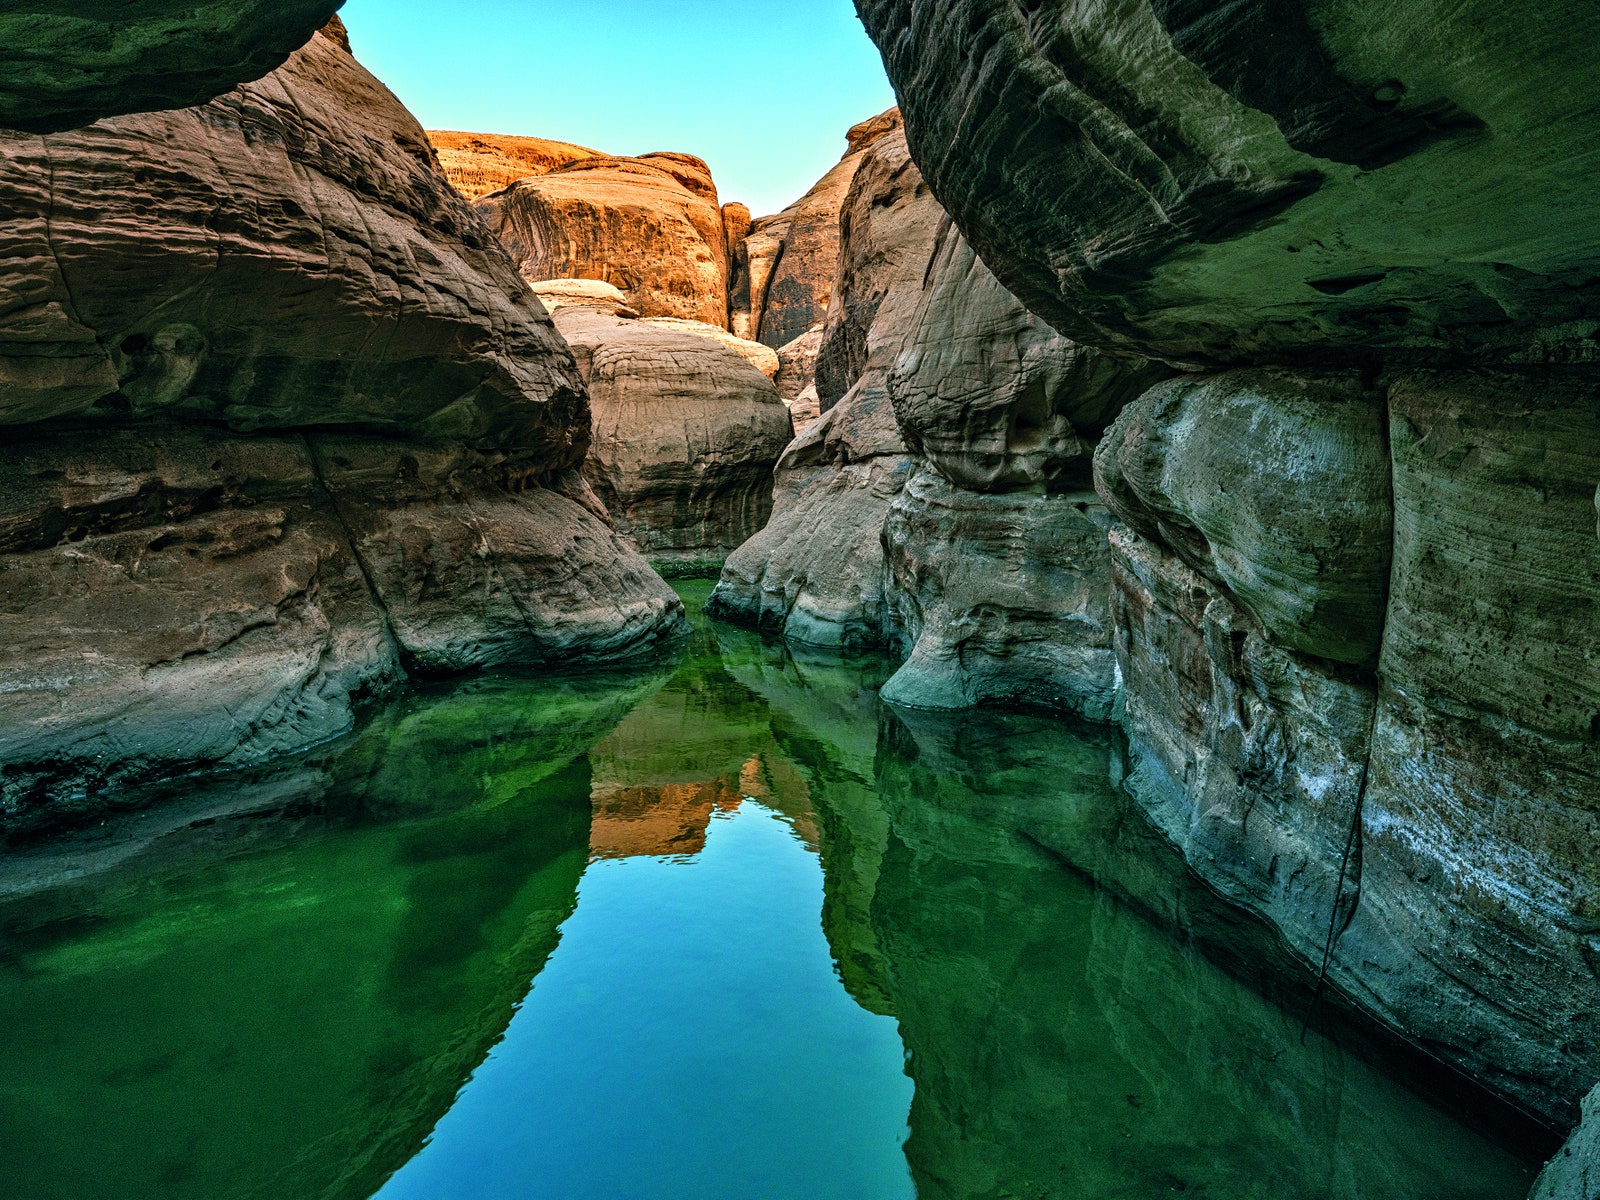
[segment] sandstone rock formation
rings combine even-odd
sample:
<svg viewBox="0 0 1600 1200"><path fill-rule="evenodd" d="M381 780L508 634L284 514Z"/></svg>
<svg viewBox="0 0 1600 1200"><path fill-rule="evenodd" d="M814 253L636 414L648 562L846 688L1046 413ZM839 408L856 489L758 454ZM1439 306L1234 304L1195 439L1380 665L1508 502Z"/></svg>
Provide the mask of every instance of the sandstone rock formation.
<svg viewBox="0 0 1600 1200"><path fill-rule="evenodd" d="M847 134L847 154L808 193L780 213L754 221L736 261L730 300L730 328L741 336L760 341L776 349L796 339L823 320L831 293L839 250L839 214L867 146L901 126L898 111L892 109L855 126ZM810 381L803 380L796 392Z"/></svg>
<svg viewBox="0 0 1600 1200"><path fill-rule="evenodd" d="M682 318L727 327L728 257L723 218L709 170L702 161L687 155L663 152L630 159L600 155L573 160L536 176L523 178L479 200L477 205L526 280L589 278L607 281L623 291L630 305L645 316Z"/></svg>
<svg viewBox="0 0 1600 1200"><path fill-rule="evenodd" d="M486 663L614 658L641 650L676 627L677 598L616 535L577 471L588 448L589 410L570 354L475 213L438 174L420 126L334 39L319 35L269 77L197 109L111 119L68 135L0 135L0 204L8 213L0 342L7 448L0 462L0 825L31 828L88 815L109 803L107 787L178 769L247 763L330 736L349 725L354 701L410 671L457 670Z"/></svg>
<svg viewBox="0 0 1600 1200"><path fill-rule="evenodd" d="M452 185L470 200L475 200L523 178L545 174L568 163L601 156L599 152L570 143L533 137L452 131L427 130L426 135L437 154L442 170Z"/></svg>
<svg viewBox="0 0 1600 1200"><path fill-rule="evenodd" d="M554 321L571 345L590 392L595 435L583 469L620 530L658 563L692 565L718 561L764 525L772 506L772 468L792 433L789 417L768 378L740 353L704 335L569 305L557 310Z"/></svg>
<svg viewBox="0 0 1600 1200"><path fill-rule="evenodd" d="M847 393L785 449L776 471L772 521L728 559L709 609L716 614L779 631L790 640L817 645L880 645L889 637L881 534L888 507L915 469L896 424L886 388L887 375L920 295L928 255L943 214L923 184L898 132L888 132L864 152L844 207L855 219L844 228L840 264L849 256L852 270L839 273L822 348L837 337L835 313L850 310L852 336L864 349L835 374ZM870 340L874 354L869 362L864 348Z"/></svg>
<svg viewBox="0 0 1600 1200"><path fill-rule="evenodd" d="M1447 362L1504 358L1594 357L1592 335L1600 325L1600 293L1589 282L1600 241L1592 210L1600 169L1590 154L1598 10L1578 0L1521 8L1495 3L1241 3L1218 13L1201 4L1146 0L1110 12L1061 0L1018 6L991 0L859 0L857 7L898 88L912 146L933 188L996 275L1034 311L1077 340L1195 364L1321 359L1342 368L1351 348L1377 348L1394 357Z"/></svg>
<svg viewBox="0 0 1600 1200"><path fill-rule="evenodd" d="M1221 9L1151 0L1104 12L1055 0L1019 7L982 0L860 0L903 102L909 140L932 186L988 267L1036 313L1079 342L1209 372L1159 386L1126 411L1097 455L1101 493L1132 529L1114 535L1112 612L1134 769L1129 783L1147 810L1215 886L1266 915L1296 951L1365 1009L1549 1121L1567 1121L1600 1074L1595 935L1600 762L1595 498L1599 230L1591 91L1600 14L1572 2L1523 12L1492 4L1238 4Z"/></svg>
<svg viewBox="0 0 1600 1200"><path fill-rule="evenodd" d="M0 128L46 134L80 127L103 117L197 105L273 71L333 16L343 0L156 0L131 6L121 0L75 0L69 6L47 0L20 0L0 10Z"/></svg>
<svg viewBox="0 0 1600 1200"><path fill-rule="evenodd" d="M1092 443L1118 409L1166 370L1122 363L1076 346L1033 317L991 277L928 194L898 131L890 131L865 152L843 210L839 279L819 341L818 384L838 403L802 430L779 464L773 521L729 560L711 606L720 614L782 632L790 642L895 645L907 660L883 691L887 699L918 707L958 708L980 703L1036 704L1106 720L1115 706L1106 532L1111 520L1088 486Z"/></svg>

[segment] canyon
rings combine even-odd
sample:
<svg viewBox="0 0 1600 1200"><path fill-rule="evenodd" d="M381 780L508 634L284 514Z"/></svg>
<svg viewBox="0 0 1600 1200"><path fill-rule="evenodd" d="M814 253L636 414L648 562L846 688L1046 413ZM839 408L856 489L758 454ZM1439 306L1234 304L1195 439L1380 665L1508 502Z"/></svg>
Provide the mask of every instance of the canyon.
<svg viewBox="0 0 1600 1200"><path fill-rule="evenodd" d="M1115 729L1114 791L1193 876L1131 887L1153 909L1161 887L1207 889L1248 915L1317 995L1571 1139L1533 1189L1537 1200L1594 1200L1600 1157L1600 313L1595 11L1579 3L1138 3L1111 8L1062 0L857 0L900 103L847 130L843 157L799 201L767 217L723 199L704 160L678 150L624 156L537 136L425 130L355 59L331 4L200 6L178 39L133 20L113 63L57 17L39 17L53 66L0 63L0 346L0 833L21 845L141 802L139 786L194 770L252 768L357 728L366 706L411 681L499 666L563 671L653 660L684 638L684 608L663 576L716 576L707 613L760 631L801 663L884 651L894 666L869 688L900 715L897 817L914 859L938 862L940 815L916 811L913 779L968 760L952 713L1020 709L1049 776L1049 721ZM598 781L595 843L622 857L687 838L749 790L734 764L715 787L662 769L654 825L626 784ZM869 1010L888 987L875 978L868 919L832 916L845 983ZM1033 812L1018 827L1049 850L1052 819ZM955 804L969 821L983 791L966 778Z"/></svg>

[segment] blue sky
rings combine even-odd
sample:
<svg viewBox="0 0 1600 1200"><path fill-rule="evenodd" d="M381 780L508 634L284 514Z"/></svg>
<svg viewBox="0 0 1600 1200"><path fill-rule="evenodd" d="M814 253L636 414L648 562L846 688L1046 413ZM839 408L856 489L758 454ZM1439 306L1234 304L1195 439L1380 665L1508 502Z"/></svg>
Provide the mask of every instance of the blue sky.
<svg viewBox="0 0 1600 1200"><path fill-rule="evenodd" d="M895 103L876 50L864 33L850 0L348 0L342 10L356 55L429 127L551 137L622 155L675 149L709 161L722 199L747 202L756 216L774 212L805 192L843 153L845 129Z"/></svg>

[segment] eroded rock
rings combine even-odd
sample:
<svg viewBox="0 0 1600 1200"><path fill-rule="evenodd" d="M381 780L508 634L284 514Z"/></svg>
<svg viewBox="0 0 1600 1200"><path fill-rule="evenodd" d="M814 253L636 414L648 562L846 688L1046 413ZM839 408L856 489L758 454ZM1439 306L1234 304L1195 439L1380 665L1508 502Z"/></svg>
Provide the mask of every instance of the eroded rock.
<svg viewBox="0 0 1600 1200"><path fill-rule="evenodd" d="M1593 356L1600 295L1591 282L1600 244L1593 206L1600 170L1590 151L1598 129L1591 98L1600 44L1600 9L1578 0L1515 9L1490 0L1455 3L1238 3L1221 10L1176 0L1141 0L1112 9L1065 0L860 0L857 7L900 95L911 146L936 193L1000 281L1059 330L1082 342L1190 364L1319 360L1344 368L1351 348L1381 348L1388 356L1451 362Z"/></svg>
<svg viewBox="0 0 1600 1200"><path fill-rule="evenodd" d="M452 185L470 200L475 200L523 178L545 174L569 163L601 156L600 152L570 143L533 137L452 131L428 130L426 136L437 154L441 168Z"/></svg>
<svg viewBox="0 0 1600 1200"><path fill-rule="evenodd" d="M0 128L47 134L77 128L105 117L203 104L242 83L258 80L279 66L334 16L343 0L208 0L180 3L163 0L132 6L118 0L85 0L66 6L49 0L21 0L0 11L0 16Z"/></svg>
<svg viewBox="0 0 1600 1200"><path fill-rule="evenodd" d="M539 176L523 178L478 200L478 206L525 279L590 278L607 281L623 291L630 305L645 316L682 318L725 327L728 317L728 258L723 221L709 167L689 155L662 152L633 159L601 155L569 161Z"/></svg>
<svg viewBox="0 0 1600 1200"><path fill-rule="evenodd" d="M768 379L740 353L700 334L573 307L558 310L554 321L573 347L589 387L594 416L594 440L583 469L618 526L656 561L716 562L762 527L771 509L772 469L792 433L789 416Z"/></svg>

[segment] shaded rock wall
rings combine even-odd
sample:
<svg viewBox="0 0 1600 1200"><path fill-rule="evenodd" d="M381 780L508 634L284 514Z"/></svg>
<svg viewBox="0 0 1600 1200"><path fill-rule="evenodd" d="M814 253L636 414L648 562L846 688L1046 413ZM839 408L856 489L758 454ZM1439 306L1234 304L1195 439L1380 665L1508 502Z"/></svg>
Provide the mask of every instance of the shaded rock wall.
<svg viewBox="0 0 1600 1200"><path fill-rule="evenodd" d="M0 825L9 831L83 818L114 802L119 786L173 770L247 763L322 739L350 725L353 701L413 671L457 670L487 663L613 658L639 652L676 627L677 599L614 530L577 472L589 445L589 408L571 355L476 214L443 180L417 123L334 39L319 35L275 74L197 109L107 120L67 135L0 135L0 195L8 213L0 350L7 442L0 526Z"/></svg>
<svg viewBox="0 0 1600 1200"><path fill-rule="evenodd" d="M1112 10L1055 0L1020 7L995 0L860 0L901 98L909 142L931 186L996 277L1056 329L1089 345L1215 373L1162 384L1125 411L1096 456L1099 489L1131 531L1114 537L1112 608L1138 796L1211 883L1267 915L1296 949L1348 995L1437 1055L1474 1073L1546 1120L1567 1121L1599 1074L1593 910L1600 787L1593 658L1600 650L1594 456L1597 193L1594 8L1582 5L1247 3L1218 8L1149 0Z"/></svg>
<svg viewBox="0 0 1600 1200"><path fill-rule="evenodd" d="M123 0L78 0L67 6L51 0L18 0L0 14L0 128L47 134L77 128L104 117L200 105L241 84L259 79L279 66L333 16L343 0L149 0L132 6Z"/></svg>

